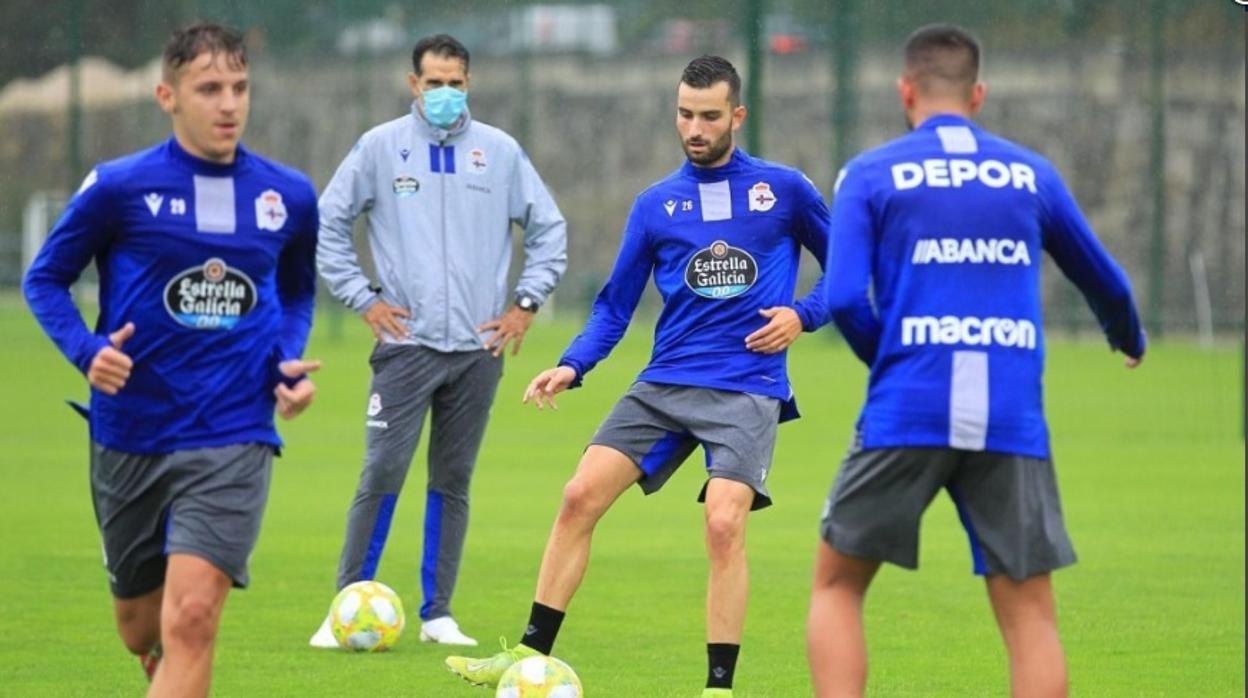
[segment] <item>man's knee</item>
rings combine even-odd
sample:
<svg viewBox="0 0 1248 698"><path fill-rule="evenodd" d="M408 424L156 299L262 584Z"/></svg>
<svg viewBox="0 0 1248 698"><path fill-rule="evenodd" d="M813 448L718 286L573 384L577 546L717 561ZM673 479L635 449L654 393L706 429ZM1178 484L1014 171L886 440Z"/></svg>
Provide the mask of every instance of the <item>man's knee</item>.
<svg viewBox="0 0 1248 698"><path fill-rule="evenodd" d="M724 503L715 505L708 502L705 519L707 546L713 553L728 554L743 547L747 520L749 511L748 506L741 506L734 503Z"/></svg>
<svg viewBox="0 0 1248 698"><path fill-rule="evenodd" d="M410 467L410 460L404 461L398 458L375 458L370 455L364 465L358 490L367 493L391 493L401 491Z"/></svg>
<svg viewBox="0 0 1248 698"><path fill-rule="evenodd" d="M170 640L193 646L205 646L211 644L215 639L222 601L218 601L207 594L192 593L173 601L165 610L169 617L165 619L165 628Z"/></svg>
<svg viewBox="0 0 1248 698"><path fill-rule="evenodd" d="M575 522L594 522L602 515L603 504L599 495L583 478L575 477L565 485L559 515L559 520L566 523Z"/></svg>
<svg viewBox="0 0 1248 698"><path fill-rule="evenodd" d="M837 550L826 541L821 541L817 555L814 583L814 591L827 590L835 590L860 595L865 593L881 563L877 560L848 555Z"/></svg>
<svg viewBox="0 0 1248 698"><path fill-rule="evenodd" d="M159 623L158 619L154 621L144 618L137 618L125 619L118 617L118 633L128 651L136 655L144 655L150 652L160 639Z"/></svg>

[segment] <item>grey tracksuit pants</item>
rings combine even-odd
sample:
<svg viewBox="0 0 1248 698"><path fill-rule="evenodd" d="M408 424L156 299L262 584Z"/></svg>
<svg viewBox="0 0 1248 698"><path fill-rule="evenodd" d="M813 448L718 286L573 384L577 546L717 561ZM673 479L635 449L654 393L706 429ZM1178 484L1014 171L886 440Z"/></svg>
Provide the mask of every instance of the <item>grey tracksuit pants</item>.
<svg viewBox="0 0 1248 698"><path fill-rule="evenodd" d="M419 613L422 621L451 614L450 602L457 576L467 527L469 485L502 369L502 360L485 351L441 352L415 345L379 344L369 358L373 374L367 410L366 453L362 473L348 516L346 537L338 571L337 588L375 577L397 501L416 449L426 413L431 412L423 551L420 576L423 598Z"/></svg>

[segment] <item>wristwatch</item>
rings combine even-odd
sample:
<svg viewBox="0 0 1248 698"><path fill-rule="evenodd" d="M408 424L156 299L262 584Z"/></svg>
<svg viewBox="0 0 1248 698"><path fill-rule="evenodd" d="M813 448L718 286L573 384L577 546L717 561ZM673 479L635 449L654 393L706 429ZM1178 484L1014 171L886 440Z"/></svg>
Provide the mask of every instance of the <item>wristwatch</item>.
<svg viewBox="0 0 1248 698"><path fill-rule="evenodd" d="M525 293L521 292L516 295L515 300L515 305L525 312L536 313L540 307L541 303L535 298Z"/></svg>

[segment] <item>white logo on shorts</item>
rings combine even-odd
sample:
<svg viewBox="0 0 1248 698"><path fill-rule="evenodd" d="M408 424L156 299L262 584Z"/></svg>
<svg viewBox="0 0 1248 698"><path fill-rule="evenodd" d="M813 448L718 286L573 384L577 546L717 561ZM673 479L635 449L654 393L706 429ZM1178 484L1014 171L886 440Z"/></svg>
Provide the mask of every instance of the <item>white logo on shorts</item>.
<svg viewBox="0 0 1248 698"><path fill-rule="evenodd" d="M367 411L367 416L371 417L376 416L382 411L382 405L380 396L378 393L374 393L370 396Z"/></svg>

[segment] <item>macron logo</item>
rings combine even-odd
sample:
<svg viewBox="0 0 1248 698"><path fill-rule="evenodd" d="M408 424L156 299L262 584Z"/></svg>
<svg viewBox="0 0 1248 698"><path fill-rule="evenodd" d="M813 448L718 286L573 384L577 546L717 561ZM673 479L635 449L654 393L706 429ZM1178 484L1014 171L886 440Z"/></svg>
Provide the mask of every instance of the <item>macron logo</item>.
<svg viewBox="0 0 1248 698"><path fill-rule="evenodd" d="M939 318L932 316L910 316L902 319L902 344L906 346L939 345L995 346L1033 349L1036 345L1036 327L1030 320L990 317L986 318L945 316Z"/></svg>
<svg viewBox="0 0 1248 698"><path fill-rule="evenodd" d="M163 202L163 196L157 193L153 192L144 196L144 200L152 215L153 216L157 216Z"/></svg>
<svg viewBox="0 0 1248 698"><path fill-rule="evenodd" d="M894 164L891 169L896 190L907 190L922 186L934 188L961 188L965 183L977 181L990 188L999 189L1011 186L1015 189L1025 189L1036 194L1035 173L1031 167L1022 163L1005 163L991 159L978 162L967 159L925 159L921 163L905 162Z"/></svg>
<svg viewBox="0 0 1248 698"><path fill-rule="evenodd" d="M1022 265L1029 266L1031 262L1026 242L1007 239L968 239L944 238L940 239L920 239L915 242L911 262L916 265L933 263L942 264L968 263L973 264L987 264Z"/></svg>

